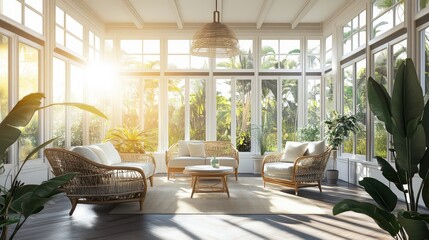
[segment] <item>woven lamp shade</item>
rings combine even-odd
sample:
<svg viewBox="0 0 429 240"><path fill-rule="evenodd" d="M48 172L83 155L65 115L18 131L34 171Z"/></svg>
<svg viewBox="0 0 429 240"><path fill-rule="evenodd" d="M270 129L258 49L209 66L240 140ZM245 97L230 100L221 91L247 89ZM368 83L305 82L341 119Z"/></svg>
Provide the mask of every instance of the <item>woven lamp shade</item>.
<svg viewBox="0 0 429 240"><path fill-rule="evenodd" d="M191 55L198 56L214 58L219 57L232 57L238 55L240 52L238 39L233 31L219 21L219 12L215 11L214 14L214 22L206 24L200 29L195 33L190 51Z"/></svg>

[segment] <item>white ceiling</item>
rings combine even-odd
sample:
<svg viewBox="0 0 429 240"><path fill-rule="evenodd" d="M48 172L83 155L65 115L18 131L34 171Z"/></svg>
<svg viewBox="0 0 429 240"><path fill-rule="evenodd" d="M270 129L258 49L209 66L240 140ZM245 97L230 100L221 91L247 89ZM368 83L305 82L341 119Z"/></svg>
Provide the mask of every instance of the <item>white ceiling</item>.
<svg viewBox="0 0 429 240"><path fill-rule="evenodd" d="M138 28L143 28L145 24L175 24L180 29L189 24L199 24L213 22L213 12L215 9L215 0L79 0L89 9L102 21L107 24L126 23L132 23ZM358 0L218 0L218 9L221 15L221 22L227 24L246 24L253 25L258 29L265 24L291 24L293 28L302 23L322 23L338 12L350 3Z"/></svg>

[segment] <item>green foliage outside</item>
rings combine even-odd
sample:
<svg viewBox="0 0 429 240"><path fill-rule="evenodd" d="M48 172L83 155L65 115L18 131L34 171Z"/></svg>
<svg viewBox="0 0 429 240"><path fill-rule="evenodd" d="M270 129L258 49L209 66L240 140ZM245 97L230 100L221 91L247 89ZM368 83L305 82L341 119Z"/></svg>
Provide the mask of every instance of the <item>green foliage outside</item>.
<svg viewBox="0 0 429 240"><path fill-rule="evenodd" d="M318 125L308 125L304 127L299 129L298 132L298 141L316 141L320 140L320 126Z"/></svg>

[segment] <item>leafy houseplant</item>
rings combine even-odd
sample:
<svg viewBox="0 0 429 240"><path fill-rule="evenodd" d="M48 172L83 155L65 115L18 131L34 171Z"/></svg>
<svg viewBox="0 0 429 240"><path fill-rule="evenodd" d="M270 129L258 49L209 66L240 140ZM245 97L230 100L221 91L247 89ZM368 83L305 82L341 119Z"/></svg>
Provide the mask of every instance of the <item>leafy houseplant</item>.
<svg viewBox="0 0 429 240"><path fill-rule="evenodd" d="M369 104L372 111L377 118L385 124L385 128L393 137L393 145L392 154L395 166L393 167L383 157L375 156L385 178L396 186L404 195L406 209L395 210L398 199L391 189L378 180L373 178L367 177L359 182L378 205L349 199L341 201L334 206L332 214L336 215L348 211L352 211L364 214L374 219L378 226L389 233L393 237L397 239L427 239L429 235L428 225L429 221L429 215L420 213L418 203L421 196L426 207L429 209L429 104L424 105L424 101L421 88L414 65L411 59L406 59L399 67L395 80L392 94L390 97L384 86L370 77L367 86ZM415 176L419 176L422 180L418 187L413 184L417 181L413 181Z"/></svg>
<svg viewBox="0 0 429 240"><path fill-rule="evenodd" d="M56 139L52 139L35 148L24 160L13 179L10 187L0 186L0 222L1 234L0 239L6 239L8 235L8 229L9 225L16 224L13 233L9 236L12 239L25 222L30 215L40 212L44 208L44 204L50 200L55 195L62 192L58 189L75 176L75 173L70 173L50 179L40 184L25 184L18 179L18 177L24 165L31 157ZM21 99L0 123L0 154L1 164L0 169L4 172L4 161L8 148L15 143L21 134L20 128L25 126L29 123L36 111L52 106L59 105L74 106L94 113L104 118L108 118L95 108L86 104L76 103L55 103L41 108L41 101L44 96L42 93L32 93Z"/></svg>
<svg viewBox="0 0 429 240"><path fill-rule="evenodd" d="M142 154L146 153L146 149L153 150L154 141L153 140L154 136L153 132L142 131L139 127L132 127L124 126L110 129L107 133L105 140L111 142L120 153L138 153Z"/></svg>
<svg viewBox="0 0 429 240"><path fill-rule="evenodd" d="M263 126L259 126L255 125L252 129L252 137L258 147L259 155L254 155L253 158L254 170L254 174L259 174L261 173L261 169L263 157L267 151L267 143L265 137L265 130Z"/></svg>

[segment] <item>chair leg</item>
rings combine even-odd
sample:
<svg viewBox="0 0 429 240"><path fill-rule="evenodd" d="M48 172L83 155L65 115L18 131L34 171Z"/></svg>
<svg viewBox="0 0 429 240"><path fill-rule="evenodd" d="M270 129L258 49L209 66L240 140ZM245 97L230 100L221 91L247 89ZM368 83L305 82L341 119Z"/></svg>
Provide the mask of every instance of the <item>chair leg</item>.
<svg viewBox="0 0 429 240"><path fill-rule="evenodd" d="M318 180L318 186L321 193L322 191L321 182L319 181Z"/></svg>
<svg viewBox="0 0 429 240"><path fill-rule="evenodd" d="M71 209L69 213L69 216L73 216L72 215L77 205L78 201L78 199L76 198L70 198L70 200L72 205Z"/></svg>
<svg viewBox="0 0 429 240"><path fill-rule="evenodd" d="M295 195L298 196L298 187L295 187Z"/></svg>
<svg viewBox="0 0 429 240"><path fill-rule="evenodd" d="M139 208L141 212L143 210L143 206L144 198L142 198L139 203Z"/></svg>
<svg viewBox="0 0 429 240"><path fill-rule="evenodd" d="M150 186L153 187L153 174L150 178L149 176Z"/></svg>
<svg viewBox="0 0 429 240"><path fill-rule="evenodd" d="M238 170L236 167L235 172L235 176L237 182L238 180Z"/></svg>

